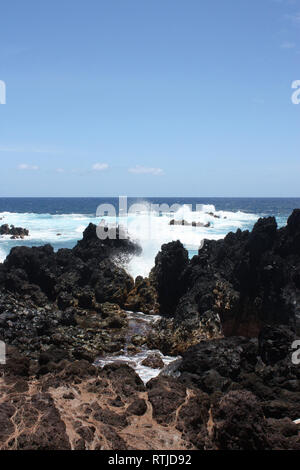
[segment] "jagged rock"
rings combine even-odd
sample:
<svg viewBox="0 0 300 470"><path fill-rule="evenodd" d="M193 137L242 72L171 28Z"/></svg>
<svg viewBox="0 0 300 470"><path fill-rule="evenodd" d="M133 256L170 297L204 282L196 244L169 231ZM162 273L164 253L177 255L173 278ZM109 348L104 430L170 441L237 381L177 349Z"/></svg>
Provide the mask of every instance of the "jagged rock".
<svg viewBox="0 0 300 470"><path fill-rule="evenodd" d="M124 313L121 309L134 285L134 281L121 266L120 258L140 253L140 247L127 239L114 239L98 240L95 225L90 224L85 231L82 240L72 249L62 249L55 253L52 246L32 247L21 246L13 248L3 264L0 264L0 300L3 304L3 314L0 313L0 339L19 347L21 351L36 358L42 350L47 350L53 345L68 352L73 357L93 360L103 351L116 352L124 346L127 323ZM11 307L16 312L14 320L9 317ZM118 256L118 264L113 260ZM117 330L124 330L118 335ZM28 313L27 306L31 309Z"/></svg>
<svg viewBox="0 0 300 470"><path fill-rule="evenodd" d="M267 450L286 449L291 448L296 449L300 449L300 436L296 425L287 419L279 421L269 419L265 420L261 404L251 392L245 391L232 391L224 396L212 412L212 421L210 433L210 438L215 449L222 450Z"/></svg>
<svg viewBox="0 0 300 470"><path fill-rule="evenodd" d="M141 416L145 414L147 410L147 405L144 399L139 399L135 401L127 408L127 412L130 416L131 415Z"/></svg>
<svg viewBox="0 0 300 470"><path fill-rule="evenodd" d="M133 255L141 255L141 250L140 246L130 240L128 237L124 239L120 238L121 230L118 226L115 231L112 229L107 229L107 238L104 240L100 240L97 235L97 226L91 223L85 230L83 234L83 239L77 243L76 247L73 250L74 255L80 258L84 261L87 261L93 259L100 261L108 257L121 257L122 259L127 258Z"/></svg>
<svg viewBox="0 0 300 470"><path fill-rule="evenodd" d="M150 380L147 385L149 400L153 409L153 417L160 423L165 423L167 424L175 420L176 411L180 405L184 404L186 397L186 388L174 378L160 376Z"/></svg>
<svg viewBox="0 0 300 470"><path fill-rule="evenodd" d="M23 246L13 248L2 266L1 270L0 283L13 292L21 292L27 285L29 295L37 288L52 301L57 301L60 308L64 310L77 302L80 308L93 308L95 303L94 292L96 296L96 300L101 303L107 301L124 304L128 294L133 287L133 280L121 267L116 265L112 258L118 256L128 256L140 253L140 247L129 240L114 239L98 240L96 232L96 225L90 224L84 233L83 238L72 250L62 249L55 253L50 245L29 248Z"/></svg>
<svg viewBox="0 0 300 470"><path fill-rule="evenodd" d="M203 391L213 395L217 393L226 393L232 390L250 390L259 400L266 417L280 419L287 417L294 421L300 413L300 407L297 396L300 392L300 368L291 362L291 347L293 342L298 337L284 326L272 327L264 327L258 340L239 337L233 337L208 341L203 341L187 350L177 368L181 372L180 380L186 384L199 388Z"/></svg>
<svg viewBox="0 0 300 470"><path fill-rule="evenodd" d="M146 314L157 314L159 310L159 307L157 298L157 294L156 290L148 278L144 278L140 276L138 276L135 281L134 287L129 293L126 300L124 307L127 310L137 312L142 312Z"/></svg>
<svg viewBox="0 0 300 470"><path fill-rule="evenodd" d="M148 357L143 360L141 364L147 367L149 367L155 369L161 369L164 367L164 363L160 355L158 354L150 354Z"/></svg>
<svg viewBox="0 0 300 470"><path fill-rule="evenodd" d="M274 365L283 359L285 359L288 355L292 356L292 344L295 339L295 334L285 326L280 326L276 327L268 325L264 327L261 331L258 338L259 344L259 349L260 355L264 363L268 365Z"/></svg>
<svg viewBox="0 0 300 470"><path fill-rule="evenodd" d="M174 378L161 376L151 380L145 387L135 371L125 364L112 364L100 369L83 360L71 362L63 357L62 351L53 349L39 358L40 365L46 369L41 373L32 367L29 374L29 360L21 356L15 349L9 348L10 365L0 367L0 450L31 450L39 449L48 450L76 449L89 450L131 450L146 449L150 450L237 449L299 449L299 427L288 417L269 417L265 411L266 401L251 390L242 389L245 379L239 383L232 382L237 389L222 391L220 387L215 390L216 379L209 381L214 393L206 393L183 377ZM254 369L258 375L267 373L264 379L269 386L269 380L277 380L276 372L286 373L289 378L292 370L287 371L287 362L270 371L265 371L271 366L263 365L258 362ZM243 350L239 375L233 374L235 379L253 371L253 363L249 369L247 364L252 361L252 345L246 355L246 343L254 342L242 338ZM272 382L273 396L279 397L281 391ZM299 390L293 399L299 401ZM215 364L221 359L217 356Z"/></svg>
<svg viewBox="0 0 300 470"><path fill-rule="evenodd" d="M186 250L179 242L164 245L148 280L137 279L136 284L111 257L120 255L124 245L126 255L134 249L127 241L100 241L95 238L96 228L90 226L80 244L73 250L59 250L56 254L50 246L35 248L20 247L12 251L4 264L0 264L0 339L19 348L25 359L15 348L7 347L7 364L0 367L0 449L148 449L299 449L299 427L293 421L300 418L299 392L300 368L291 361L291 343L298 338L294 330L299 308L300 265L299 258L300 211L294 211L285 228L277 230L275 218L259 220L251 233L238 231L227 236L224 241L206 241L196 257L189 261ZM142 302L150 309L156 288L161 311L166 317L157 326L156 337L133 336L133 342L157 347L159 342L164 353L182 346L183 357L168 375L163 373L145 386L134 370L125 364L111 364L100 370L90 363L100 354L120 351L128 339L126 315L123 310L131 292L134 303ZM226 338L220 338L220 323Z"/></svg>
<svg viewBox="0 0 300 470"><path fill-rule="evenodd" d="M220 319L223 334L227 336L241 336L256 337L265 324L285 324L300 329L300 215L300 210L296 209L289 218L287 226L278 230L275 218L269 217L258 221L251 232L238 230L234 233L229 233L224 240L206 240L198 255L189 261L180 242L173 242L163 246L162 250L156 258L155 266L151 273L151 281L157 290L161 314L173 315L176 326L192 331L198 328L199 323L203 317L209 315Z"/></svg>
<svg viewBox="0 0 300 470"><path fill-rule="evenodd" d="M160 305L160 313L164 315L169 315L174 314L179 299L182 293L181 282L182 273L188 265L188 252L179 241L166 244L162 246L161 250L155 258L155 265L150 274L150 279L158 293L158 301Z"/></svg>
<svg viewBox="0 0 300 470"><path fill-rule="evenodd" d="M242 370L243 366L246 366L246 370L250 372L254 371L257 362L258 352L258 347L257 340L249 340L245 338L235 337L230 338L218 339L207 341L202 341L198 344L189 348L183 356L183 360L180 366L180 370L186 373L193 374L194 382L198 376L197 385L201 387L206 373L210 371L215 371L220 374L223 378L228 378L235 381Z"/></svg>
<svg viewBox="0 0 300 470"><path fill-rule="evenodd" d="M3 224L5 225L0 226L0 235L11 235L11 239L24 239L25 236L29 236L29 230L20 227L16 227L13 225Z"/></svg>

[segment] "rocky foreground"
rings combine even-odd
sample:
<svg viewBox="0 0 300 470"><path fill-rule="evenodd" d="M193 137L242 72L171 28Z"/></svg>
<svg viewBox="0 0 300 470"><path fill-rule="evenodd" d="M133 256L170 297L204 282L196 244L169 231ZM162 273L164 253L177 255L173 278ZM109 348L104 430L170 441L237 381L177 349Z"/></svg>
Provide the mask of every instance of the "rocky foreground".
<svg viewBox="0 0 300 470"><path fill-rule="evenodd" d="M0 268L0 337L7 345L7 364L0 367L0 449L294 449L300 449L300 428L294 421L300 418L299 391L300 365L292 361L292 345L299 335L300 255L300 210L294 210L286 227L278 230L274 218L260 219L251 233L238 231L230 234L223 241L207 241L192 261L179 241L162 246L149 277L133 280L122 266L127 257L140 254L140 248L129 240L98 240L95 226L91 225L85 230L83 239L71 250L63 249L55 253L50 245L37 248L15 247ZM145 343L149 349L159 349L166 354L181 354L182 358L164 369L160 374L145 385L133 369L124 364L117 363L100 368L92 365L97 357L122 351L126 345L134 356ZM150 315L159 313L163 318L147 337L128 338L128 322L126 310L141 311Z"/></svg>

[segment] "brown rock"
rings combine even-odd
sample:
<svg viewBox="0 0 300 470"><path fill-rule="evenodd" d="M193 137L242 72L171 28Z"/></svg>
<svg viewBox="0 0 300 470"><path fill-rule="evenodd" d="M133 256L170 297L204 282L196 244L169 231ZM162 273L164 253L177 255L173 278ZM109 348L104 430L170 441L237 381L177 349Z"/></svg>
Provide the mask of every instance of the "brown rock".
<svg viewBox="0 0 300 470"><path fill-rule="evenodd" d="M155 369L162 369L164 366L163 360L159 354L150 354L147 358L142 361L142 365Z"/></svg>

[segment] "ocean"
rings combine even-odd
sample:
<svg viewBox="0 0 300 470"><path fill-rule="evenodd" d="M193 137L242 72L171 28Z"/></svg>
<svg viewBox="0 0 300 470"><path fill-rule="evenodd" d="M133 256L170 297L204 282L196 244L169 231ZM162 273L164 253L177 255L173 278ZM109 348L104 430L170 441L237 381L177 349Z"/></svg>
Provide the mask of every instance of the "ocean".
<svg viewBox="0 0 300 470"><path fill-rule="evenodd" d="M129 235L142 246L143 251L141 256L133 258L126 267L129 273L133 276L141 275L146 276L154 264L155 257L163 243L179 239L187 248L190 256L196 254L203 239L221 239L230 231L235 231L239 228L251 230L258 218L269 216L275 216L279 227L284 226L293 209L300 207L300 198L155 198L128 198L127 204L129 208L136 203L135 210L126 217L122 217L122 222L127 224ZM9 236L0 236L0 262L4 261L12 247L21 245L32 246L38 246L49 243L57 250L61 248L72 248L82 236L83 231L90 222L97 224L103 219L112 224L118 220L110 213L104 212L103 216L97 218L96 213L98 206L109 203L118 216L119 202L118 198L0 198L0 225L5 224L14 225L29 229L30 235L23 240L11 240ZM172 219L179 221L184 220L189 224L195 222L203 225L194 227L190 225L169 225ZM154 209L153 205L163 204L158 211ZM174 204L179 205L174 210Z"/></svg>

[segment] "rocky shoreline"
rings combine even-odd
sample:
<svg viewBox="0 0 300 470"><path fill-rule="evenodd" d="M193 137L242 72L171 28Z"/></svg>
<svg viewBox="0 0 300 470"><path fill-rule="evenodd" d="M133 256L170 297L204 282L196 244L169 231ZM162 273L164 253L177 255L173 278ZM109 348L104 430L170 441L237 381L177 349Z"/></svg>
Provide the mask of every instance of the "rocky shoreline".
<svg viewBox="0 0 300 470"><path fill-rule="evenodd" d="M278 230L275 218L260 219L251 232L238 230L219 241L205 241L203 248L190 261L187 252L180 242L172 242L162 246L149 277L133 280L123 267L131 256L141 254L141 248L128 239L98 239L95 225L89 224L81 240L73 249L62 249L55 253L51 246L13 248L4 263L0 265L0 339L8 345L6 366L0 366L0 449L286 449L300 449L300 428L294 421L300 418L299 393L300 366L292 363L292 344L300 335L300 210L296 209L290 217L286 227ZM152 355L145 364L161 370L160 374L145 385L133 369L118 362L101 368L93 365L96 358L108 354L117 355L125 348L134 356L142 345L167 355L182 356L173 365L163 368L158 356ZM149 315L161 315L161 320L144 336L128 338L128 310Z"/></svg>
<svg viewBox="0 0 300 470"><path fill-rule="evenodd" d="M4 224L0 226L0 236L6 235L10 236L11 239L23 239L27 236L29 236L29 230L25 229L21 227L16 227L13 225Z"/></svg>

